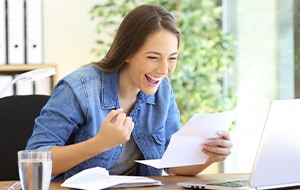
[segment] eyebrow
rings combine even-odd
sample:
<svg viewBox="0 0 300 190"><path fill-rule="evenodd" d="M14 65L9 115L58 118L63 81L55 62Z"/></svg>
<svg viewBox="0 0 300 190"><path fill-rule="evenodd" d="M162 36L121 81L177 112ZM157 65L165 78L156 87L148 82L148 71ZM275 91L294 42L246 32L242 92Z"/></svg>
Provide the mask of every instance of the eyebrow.
<svg viewBox="0 0 300 190"><path fill-rule="evenodd" d="M148 51L150 52L146 52L146 54L152 54L161 55L161 53L153 51ZM169 55L175 55L179 53L175 52Z"/></svg>

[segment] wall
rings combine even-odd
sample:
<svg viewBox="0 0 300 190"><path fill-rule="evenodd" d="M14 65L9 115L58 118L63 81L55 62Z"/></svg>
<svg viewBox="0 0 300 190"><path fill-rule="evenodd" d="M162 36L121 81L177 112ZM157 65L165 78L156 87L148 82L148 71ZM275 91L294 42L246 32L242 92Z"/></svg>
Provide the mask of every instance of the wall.
<svg viewBox="0 0 300 190"><path fill-rule="evenodd" d="M90 18L89 11L94 4L99 3L99 0L48 0L44 2L44 42L45 46L44 53L44 58L46 63L52 63L57 64L57 78L60 79L82 65L98 59L96 56L91 53L91 49L95 46L96 32L95 22L91 22Z"/></svg>

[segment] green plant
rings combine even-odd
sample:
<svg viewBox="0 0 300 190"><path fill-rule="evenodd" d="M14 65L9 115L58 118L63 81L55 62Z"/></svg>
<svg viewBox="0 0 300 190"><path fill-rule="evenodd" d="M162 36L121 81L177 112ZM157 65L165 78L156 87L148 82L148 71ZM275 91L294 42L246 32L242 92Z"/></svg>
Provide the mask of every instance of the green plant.
<svg viewBox="0 0 300 190"><path fill-rule="evenodd" d="M135 0L114 0L97 4L90 10L91 18L98 21L97 31L100 37L97 41L98 46L92 51L102 58L106 53L111 43L116 30L122 19L129 11L138 5L147 3L150 4L159 4L165 7L174 16L182 36L179 51L179 58L176 71L170 77L179 109L181 112L181 120L184 124L194 113L205 113L229 110L235 107L236 101L231 87L224 89L223 85L224 73L230 72L234 61L234 42L232 36L223 33L220 25L221 21L222 8L217 1L207 0L193 0L189 1L171 0L145 0L141 1Z"/></svg>

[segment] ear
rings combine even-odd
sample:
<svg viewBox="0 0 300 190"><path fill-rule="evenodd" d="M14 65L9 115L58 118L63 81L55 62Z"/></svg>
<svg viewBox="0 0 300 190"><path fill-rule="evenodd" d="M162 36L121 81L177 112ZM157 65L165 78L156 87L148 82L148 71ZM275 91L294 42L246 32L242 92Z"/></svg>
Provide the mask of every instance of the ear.
<svg viewBox="0 0 300 190"><path fill-rule="evenodd" d="M131 55L125 59L125 63L130 63L130 61L133 55Z"/></svg>

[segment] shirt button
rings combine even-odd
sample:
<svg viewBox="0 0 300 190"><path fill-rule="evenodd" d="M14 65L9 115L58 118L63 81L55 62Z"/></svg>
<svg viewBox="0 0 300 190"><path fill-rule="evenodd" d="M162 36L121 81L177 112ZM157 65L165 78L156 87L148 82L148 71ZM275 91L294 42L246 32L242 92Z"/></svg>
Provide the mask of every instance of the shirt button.
<svg viewBox="0 0 300 190"><path fill-rule="evenodd" d="M118 146L122 147L124 145L122 144Z"/></svg>
<svg viewBox="0 0 300 190"><path fill-rule="evenodd" d="M137 136L137 138L139 141L141 137L139 136Z"/></svg>

